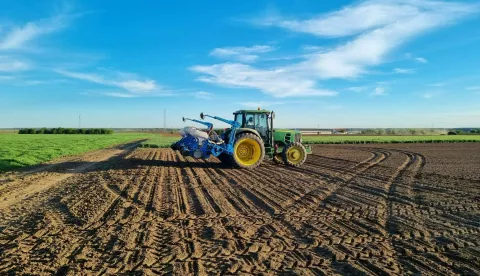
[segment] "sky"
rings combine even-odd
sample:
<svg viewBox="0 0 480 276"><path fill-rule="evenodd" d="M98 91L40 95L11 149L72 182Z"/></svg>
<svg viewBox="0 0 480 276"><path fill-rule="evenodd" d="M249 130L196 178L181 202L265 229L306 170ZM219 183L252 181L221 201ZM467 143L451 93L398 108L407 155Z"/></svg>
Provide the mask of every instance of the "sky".
<svg viewBox="0 0 480 276"><path fill-rule="evenodd" d="M0 5L0 128L33 127L78 127L80 114L82 127L141 128L163 127L165 109L167 127L183 127L182 117L198 118L200 112L232 119L235 110L263 108L276 111L275 126L295 128L382 128L386 127L421 128L480 127L480 1L431 1L401 0L341 1L193 1L93 1L67 1L1 0Z"/></svg>

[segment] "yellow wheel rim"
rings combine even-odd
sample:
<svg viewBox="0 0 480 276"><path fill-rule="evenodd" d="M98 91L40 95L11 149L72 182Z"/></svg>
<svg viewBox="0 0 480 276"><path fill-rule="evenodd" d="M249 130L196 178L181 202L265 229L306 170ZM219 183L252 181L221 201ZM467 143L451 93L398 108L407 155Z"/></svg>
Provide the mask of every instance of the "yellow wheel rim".
<svg viewBox="0 0 480 276"><path fill-rule="evenodd" d="M305 154L303 150L301 148L297 147L292 147L288 149L287 154L288 161L294 164L298 164L301 163L304 158Z"/></svg>
<svg viewBox="0 0 480 276"><path fill-rule="evenodd" d="M258 162L261 156L261 150L260 146L255 139L247 138L238 142L235 146L234 152L235 156L239 163L246 166L251 165L252 165Z"/></svg>

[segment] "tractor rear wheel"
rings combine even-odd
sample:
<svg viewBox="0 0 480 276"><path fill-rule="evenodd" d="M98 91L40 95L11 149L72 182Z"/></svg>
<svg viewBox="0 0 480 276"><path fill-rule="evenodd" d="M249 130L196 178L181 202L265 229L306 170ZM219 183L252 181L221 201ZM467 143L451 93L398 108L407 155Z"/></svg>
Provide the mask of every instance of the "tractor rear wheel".
<svg viewBox="0 0 480 276"><path fill-rule="evenodd" d="M259 136L249 133L244 133L237 136L234 148L233 158L234 164L241 168L249 169L253 169L259 166L262 162L264 158L265 154L265 150L263 142Z"/></svg>
<svg viewBox="0 0 480 276"><path fill-rule="evenodd" d="M307 154L305 147L300 143L298 142L295 142L288 144L284 149L282 153L282 157L285 164L290 166L297 167L301 166L306 160Z"/></svg>

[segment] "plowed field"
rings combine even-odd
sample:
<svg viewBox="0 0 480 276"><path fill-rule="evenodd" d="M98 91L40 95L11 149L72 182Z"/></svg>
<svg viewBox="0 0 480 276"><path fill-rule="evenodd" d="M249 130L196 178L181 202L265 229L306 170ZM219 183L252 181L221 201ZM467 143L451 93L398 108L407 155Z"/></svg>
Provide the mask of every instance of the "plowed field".
<svg viewBox="0 0 480 276"><path fill-rule="evenodd" d="M104 150L42 166L22 175L12 175L0 182L0 274L49 274L68 275L97 274L176 274L294 274L311 275L354 274L410 274L421 273L433 275L480 273L480 144L460 144L330 145L316 146L303 167L297 169L276 165L269 161L254 171L225 168L214 157L207 161L185 158L170 149L135 149L134 145Z"/></svg>

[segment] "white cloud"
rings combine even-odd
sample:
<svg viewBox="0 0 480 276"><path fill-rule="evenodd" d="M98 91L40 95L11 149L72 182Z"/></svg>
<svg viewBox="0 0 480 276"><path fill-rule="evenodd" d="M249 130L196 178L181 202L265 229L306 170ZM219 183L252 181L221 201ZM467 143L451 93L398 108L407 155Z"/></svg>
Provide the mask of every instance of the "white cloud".
<svg viewBox="0 0 480 276"><path fill-rule="evenodd" d="M140 80L133 74L127 74L119 72L115 72L109 71L113 76L106 77L91 73L87 73L75 72L59 69L54 71L58 73L68 77L82 80L107 86L118 87L132 93L142 93L159 92L161 89L157 85L155 81L150 79Z"/></svg>
<svg viewBox="0 0 480 276"><path fill-rule="evenodd" d="M410 74L415 73L416 70L415 69L407 68L394 68L393 72L400 74Z"/></svg>
<svg viewBox="0 0 480 276"><path fill-rule="evenodd" d="M421 57L418 57L414 58L415 61L419 63L428 63L428 60L425 58Z"/></svg>
<svg viewBox="0 0 480 276"><path fill-rule="evenodd" d="M302 61L288 65L258 68L236 63L226 63L207 66L195 66L190 69L204 75L197 80L226 86L258 89L267 94L279 97L314 95L332 95L336 93L325 89L319 89L317 81L329 79L348 79L357 78L368 73L370 68L384 63L388 54L408 41L428 31L453 23L466 16L478 11L478 6L472 4L456 2L398 0L387 1L372 0L352 5L335 12L328 13L304 20L296 20L286 19L279 16L269 16L254 22L266 26L275 26L292 31L310 34L321 37L348 37L349 41L327 50L319 50L304 56ZM399 68L401 72L405 73L404 69Z"/></svg>
<svg viewBox="0 0 480 276"><path fill-rule="evenodd" d="M138 97L137 95L125 93L113 92L106 92L104 93L103 94L103 95L110 96L110 97L125 98L133 98Z"/></svg>
<svg viewBox="0 0 480 276"><path fill-rule="evenodd" d="M348 87L346 90L354 92L361 92L366 90L367 89L369 88L365 86L357 86L355 87Z"/></svg>
<svg viewBox="0 0 480 276"><path fill-rule="evenodd" d="M338 93L329 90L316 88L316 81L312 79L302 77L287 70L283 69L274 69L266 70L260 69L247 65L235 63L226 63L209 66L195 66L189 69L204 75L198 78L199 81L216 84L229 87L239 87L257 89L265 93L275 97L304 96L332 96Z"/></svg>
<svg viewBox="0 0 480 276"><path fill-rule="evenodd" d="M125 90L136 93L149 92L156 90L158 88L154 80L147 80L143 81L133 80L128 80L124 81L118 82L113 82L113 84L125 89Z"/></svg>
<svg viewBox="0 0 480 276"><path fill-rule="evenodd" d="M464 89L471 91L475 91L480 90L480 86L470 86L472 87L467 87Z"/></svg>
<svg viewBox="0 0 480 276"><path fill-rule="evenodd" d="M23 71L27 70L31 68L31 65L27 62L19 60L14 59L6 56L0 56L0 72L12 72Z"/></svg>
<svg viewBox="0 0 480 276"><path fill-rule="evenodd" d="M385 88L380 86L377 86L374 90L372 94L370 95L375 96L380 96L385 95Z"/></svg>
<svg viewBox="0 0 480 276"><path fill-rule="evenodd" d="M79 15L70 15L63 14L53 17L41 20L29 22L21 26L15 26L7 30L4 30L4 35L0 37L0 50L10 50L23 49L26 45L31 46L32 41L44 35L56 32L64 28L69 24L70 20Z"/></svg>
<svg viewBox="0 0 480 276"><path fill-rule="evenodd" d="M201 99L209 99L213 98L214 94L212 93L201 91L199 91L194 94L196 98Z"/></svg>
<svg viewBox="0 0 480 276"><path fill-rule="evenodd" d="M311 51L316 52L318 52L322 50L325 50L325 48L320 46L310 45L303 45L302 48L304 51L313 52Z"/></svg>
<svg viewBox="0 0 480 276"><path fill-rule="evenodd" d="M234 47L216 48L210 52L210 55L216 57L236 60L242 62L248 63L256 61L259 57L257 54L270 52L276 49L272 47L267 45L255 45L251 47Z"/></svg>

